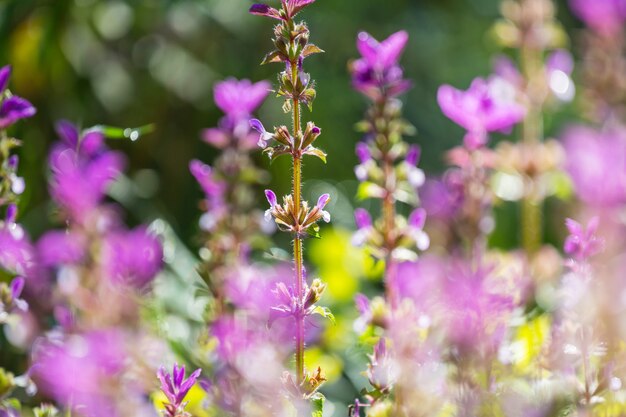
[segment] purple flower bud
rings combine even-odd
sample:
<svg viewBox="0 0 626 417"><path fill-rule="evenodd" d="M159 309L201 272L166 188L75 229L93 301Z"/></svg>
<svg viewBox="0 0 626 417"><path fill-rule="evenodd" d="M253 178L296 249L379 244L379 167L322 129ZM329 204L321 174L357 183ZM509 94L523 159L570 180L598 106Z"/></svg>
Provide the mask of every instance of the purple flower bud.
<svg viewBox="0 0 626 417"><path fill-rule="evenodd" d="M267 189L266 191L265 189L265 195L271 207L274 208L277 204L277 198L275 194L272 190Z"/></svg>
<svg viewBox="0 0 626 417"><path fill-rule="evenodd" d="M17 277L12 280L12 281L10 285L11 294L13 299L18 299L22 293L23 290L25 285L25 279L22 277Z"/></svg>
<svg viewBox="0 0 626 417"><path fill-rule="evenodd" d="M19 157L16 155L11 155L8 160L7 164L9 169L14 172L17 171L19 164Z"/></svg>
<svg viewBox="0 0 626 417"><path fill-rule="evenodd" d="M5 218L6 222L10 224L15 223L17 216L18 210L16 205L14 204L9 204L6 211L6 215Z"/></svg>
<svg viewBox="0 0 626 417"><path fill-rule="evenodd" d="M277 206L277 198L275 194L272 190L267 189L266 191L265 189L265 195L270 205L270 209L266 210L264 216L266 221L270 221L272 217L271 211Z"/></svg>
<svg viewBox="0 0 626 417"><path fill-rule="evenodd" d="M410 214L409 219L408 221L410 226L417 229L423 229L424 225L425 225L426 217L427 216L426 211L422 208L417 208Z"/></svg>
<svg viewBox="0 0 626 417"><path fill-rule="evenodd" d="M56 123L55 128L56 132L59 137L69 148L76 149L78 145L79 139L79 132L76 126L72 123L66 120L61 120Z"/></svg>
<svg viewBox="0 0 626 417"><path fill-rule="evenodd" d="M271 7L265 4L254 4L250 7L249 11L251 14L269 17L277 19L282 19L278 10Z"/></svg>
<svg viewBox="0 0 626 417"><path fill-rule="evenodd" d="M316 207L321 211L323 220L327 223L329 223L331 219L331 217L330 213L322 209L326 206L330 199L330 195L328 194L324 194L319 197Z"/></svg>
<svg viewBox="0 0 626 417"><path fill-rule="evenodd" d="M317 203L317 207L320 209L323 209L327 204L330 199L330 195L328 194L324 194L320 196Z"/></svg>
<svg viewBox="0 0 626 417"><path fill-rule="evenodd" d="M355 222L356 224L358 229L364 229L372 227L372 220L370 215L368 211L362 208L357 208L354 213L355 218Z"/></svg>
<svg viewBox="0 0 626 417"><path fill-rule="evenodd" d="M0 129L4 129L12 125L20 119L31 117L37 112L35 108L29 101L17 96L13 96L3 101L0 107Z"/></svg>
<svg viewBox="0 0 626 417"><path fill-rule="evenodd" d="M311 131L314 135L318 135L321 134L321 129L319 127L315 126L316 127L313 127Z"/></svg>
<svg viewBox="0 0 626 417"><path fill-rule="evenodd" d="M252 129L256 130L260 135L258 142L258 146L263 149L269 146L267 142L273 138L273 134L266 131L262 123L257 119L251 119L249 123Z"/></svg>
<svg viewBox="0 0 626 417"><path fill-rule="evenodd" d="M367 162L371 159L371 153L370 153L368 145L364 142L359 142L356 146L356 154L361 164L365 164Z"/></svg>
<svg viewBox="0 0 626 417"><path fill-rule="evenodd" d="M11 65L6 65L0 69L0 94L4 92L8 86L8 82L11 75L12 69Z"/></svg>
<svg viewBox="0 0 626 417"><path fill-rule="evenodd" d="M410 146L406 156L406 163L412 166L416 166L418 164L421 154L421 148L417 145L414 145Z"/></svg>

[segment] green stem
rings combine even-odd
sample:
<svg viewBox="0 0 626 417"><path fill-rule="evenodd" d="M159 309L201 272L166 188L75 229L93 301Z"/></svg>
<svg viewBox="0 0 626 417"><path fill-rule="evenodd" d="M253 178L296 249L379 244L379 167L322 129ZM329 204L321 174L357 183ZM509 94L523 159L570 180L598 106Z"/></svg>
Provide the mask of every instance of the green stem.
<svg viewBox="0 0 626 417"><path fill-rule="evenodd" d="M521 64L527 83L527 93L529 101L529 109L522 127L522 139L525 146L524 152L529 152L528 146L543 141L543 127L542 104L541 92L535 81L543 70L542 51L532 46L523 46L521 50ZM527 178L525 182L525 196L521 208L522 246L528 255L532 255L540 249L542 242L542 215L541 202L534 194L535 178ZM528 159L533 155L523 155Z"/></svg>
<svg viewBox="0 0 626 417"><path fill-rule="evenodd" d="M303 244L302 239L299 234L296 234L293 244L293 251L296 285L296 293L300 304L304 298L303 257ZM296 318L296 378L297 383L301 383L304 379L304 361L305 351L304 328L304 316L300 313ZM302 161L300 153L293 153L293 194L295 209L295 216L297 220L300 217L301 199L301 176ZM301 133L300 112L299 100L294 97L292 105L293 125L293 131L294 137L299 137ZM298 69L297 62L291 63L292 79L295 86L298 75Z"/></svg>

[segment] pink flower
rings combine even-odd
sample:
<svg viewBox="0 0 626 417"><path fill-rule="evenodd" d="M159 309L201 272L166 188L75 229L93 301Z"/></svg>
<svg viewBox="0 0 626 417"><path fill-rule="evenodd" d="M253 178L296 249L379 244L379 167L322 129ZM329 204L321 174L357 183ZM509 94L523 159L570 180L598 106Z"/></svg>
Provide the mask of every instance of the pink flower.
<svg viewBox="0 0 626 417"><path fill-rule="evenodd" d="M485 145L488 139L487 133L498 131L508 131L525 117L526 109L520 104L515 101L515 89L510 83L499 77L492 77L487 80L479 78L475 79L467 91L462 91L448 85L444 85L439 88L437 99L442 112L454 122L467 130L467 134L464 140L466 146L472 150Z"/></svg>
<svg viewBox="0 0 626 417"><path fill-rule="evenodd" d="M605 36L622 36L619 34L626 19L626 0L570 0L569 3L572 11L590 27L599 33Z"/></svg>
<svg viewBox="0 0 626 417"><path fill-rule="evenodd" d="M599 217L594 217L588 221L586 229L579 223L571 219L566 219L566 226L569 232L564 244L564 252L579 261L588 259L603 250L604 245L604 241L596 236L599 223Z"/></svg>
<svg viewBox="0 0 626 417"><path fill-rule="evenodd" d="M248 80L238 80L234 78L230 78L216 84L214 90L214 99L217 106L225 113L227 118L235 125L240 121L249 119L252 114L263 102L269 93L271 86L269 82L265 81L254 83Z"/></svg>
<svg viewBox="0 0 626 417"><path fill-rule="evenodd" d="M568 129L563 136L566 153L566 169L573 181L575 190L579 198L587 204L597 207L615 207L626 204L626 130L620 127L599 131L583 126L576 126Z"/></svg>

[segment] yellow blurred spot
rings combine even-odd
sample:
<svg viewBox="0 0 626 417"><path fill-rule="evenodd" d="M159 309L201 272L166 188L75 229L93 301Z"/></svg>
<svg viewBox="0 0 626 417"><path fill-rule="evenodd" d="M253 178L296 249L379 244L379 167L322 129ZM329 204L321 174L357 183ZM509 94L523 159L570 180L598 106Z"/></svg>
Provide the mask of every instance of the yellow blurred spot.
<svg viewBox="0 0 626 417"><path fill-rule="evenodd" d="M305 357L305 365L308 371L311 372L320 366L328 382L332 382L336 380L341 376L342 368L342 361L333 355L330 355L324 352L320 349L316 347L307 349Z"/></svg>
<svg viewBox="0 0 626 417"><path fill-rule="evenodd" d="M523 325L518 329L516 339L520 350L515 362L515 366L518 371L523 372L530 370L533 364L535 364L537 359L540 354L548 336L551 324L551 318L547 315L542 315Z"/></svg>
<svg viewBox="0 0 626 417"><path fill-rule="evenodd" d="M212 414L206 410L206 392L196 384L190 390L185 399L185 401L189 402L186 409L194 417L212 417ZM161 391L159 391L152 394L152 400L155 408L161 416L164 409L163 403L168 401L166 397Z"/></svg>

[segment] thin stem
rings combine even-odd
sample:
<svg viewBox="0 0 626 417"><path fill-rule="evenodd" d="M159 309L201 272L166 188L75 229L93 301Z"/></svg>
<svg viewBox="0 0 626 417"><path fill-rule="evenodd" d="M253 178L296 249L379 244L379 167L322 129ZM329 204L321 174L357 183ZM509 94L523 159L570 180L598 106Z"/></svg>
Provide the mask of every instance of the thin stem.
<svg viewBox="0 0 626 417"><path fill-rule="evenodd" d="M293 250L295 273L297 298L300 304L304 301L303 255L303 245L302 238L296 233L293 245ZM299 313L296 317L296 381L299 383L304 380L304 361L305 351L304 328L304 315ZM293 195L295 207L295 216L298 220L301 204L301 168L302 162L300 153L294 153L293 158ZM292 105L293 127L294 137L299 137L301 133L300 112L299 100L294 97ZM298 69L297 62L291 63L292 80L295 86L298 75ZM301 310L303 305L299 305Z"/></svg>
<svg viewBox="0 0 626 417"><path fill-rule="evenodd" d="M529 100L529 109L522 127L522 136L525 147L524 152L530 152L529 145L542 141L543 137L543 126L541 90L536 81L542 69L542 51L532 46L522 46L521 53L521 64L527 83L527 93ZM540 249L542 240L542 214L541 203L534 194L535 182L534 178L527 178L525 185L526 190L521 209L522 245L528 255L533 254ZM524 158L531 158L533 155L525 155Z"/></svg>

